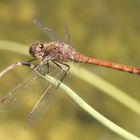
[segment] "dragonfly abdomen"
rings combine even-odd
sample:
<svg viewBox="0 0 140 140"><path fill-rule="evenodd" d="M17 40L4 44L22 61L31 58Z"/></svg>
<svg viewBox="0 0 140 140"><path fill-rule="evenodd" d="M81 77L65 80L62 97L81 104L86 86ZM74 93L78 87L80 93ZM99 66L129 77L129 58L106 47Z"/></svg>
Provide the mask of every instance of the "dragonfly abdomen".
<svg viewBox="0 0 140 140"><path fill-rule="evenodd" d="M110 68L122 71L127 72L134 74L136 74L140 75L140 69L138 68L134 68L136 67L120 64L114 63L107 61L96 59L86 56L80 53L76 53L75 57L75 61L84 63L93 64L101 66Z"/></svg>

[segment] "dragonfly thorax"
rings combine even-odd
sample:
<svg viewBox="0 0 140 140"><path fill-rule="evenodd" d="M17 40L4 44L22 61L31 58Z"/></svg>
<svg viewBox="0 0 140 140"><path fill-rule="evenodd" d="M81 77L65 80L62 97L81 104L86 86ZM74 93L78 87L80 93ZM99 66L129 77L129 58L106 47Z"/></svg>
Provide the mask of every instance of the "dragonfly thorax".
<svg viewBox="0 0 140 140"><path fill-rule="evenodd" d="M49 44L48 42L45 53L45 57L48 56L52 57L49 59L55 61L60 62L67 62L71 60L73 58L74 58L76 51L75 53L75 49L74 49L69 45L63 42L50 42Z"/></svg>
<svg viewBox="0 0 140 140"><path fill-rule="evenodd" d="M75 49L74 49L69 45L68 45L63 42L54 42L46 43L39 41L36 42L32 45L30 46L29 51L30 55L35 58L40 59L47 57L48 57L49 60L53 60L59 62L64 62L68 61L72 59L74 59L75 53Z"/></svg>

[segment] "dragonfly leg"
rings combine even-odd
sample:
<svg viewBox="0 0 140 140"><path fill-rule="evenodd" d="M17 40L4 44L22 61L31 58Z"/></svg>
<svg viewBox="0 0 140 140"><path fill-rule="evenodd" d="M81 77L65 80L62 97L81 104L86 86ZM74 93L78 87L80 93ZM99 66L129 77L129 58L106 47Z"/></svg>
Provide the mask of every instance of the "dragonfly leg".
<svg viewBox="0 0 140 140"><path fill-rule="evenodd" d="M17 63L20 67L20 65L24 66L28 66L29 67L32 69L33 69L37 66L33 64L27 61L28 62L17 62L16 65Z"/></svg>
<svg viewBox="0 0 140 140"><path fill-rule="evenodd" d="M52 61L55 65L62 69L67 73L69 71L70 67L69 65L61 62ZM68 68L66 70L61 67L61 65L63 65ZM60 65L61 64L61 65Z"/></svg>
<svg viewBox="0 0 140 140"><path fill-rule="evenodd" d="M29 63L38 59L39 58L36 58L32 59L26 62L30 62Z"/></svg>
<svg viewBox="0 0 140 140"><path fill-rule="evenodd" d="M55 61L52 62L61 69L61 71L64 71L64 75L61 77L60 82L57 87L58 88L62 81L64 80L65 77L65 78L70 68L70 66L64 63L61 63L61 62L55 62ZM64 65L65 66L68 68L66 70L64 68L63 69L61 65ZM62 64L60 65L60 64Z"/></svg>
<svg viewBox="0 0 140 140"><path fill-rule="evenodd" d="M70 69L70 66L64 63L59 63L67 67L67 69L63 71L65 71L65 73L61 79L61 83L63 81L67 74Z"/></svg>
<svg viewBox="0 0 140 140"><path fill-rule="evenodd" d="M29 62L18 62L16 63L11 65L6 68L2 71L0 73L0 78L2 76L9 71L17 67L18 66L27 66L32 69L36 68L35 67L35 65L34 65Z"/></svg>
<svg viewBox="0 0 140 140"><path fill-rule="evenodd" d="M50 66L48 61L45 65L47 66L47 73L50 73Z"/></svg>
<svg viewBox="0 0 140 140"><path fill-rule="evenodd" d="M47 75L50 71L50 66L48 61L47 63L43 64L44 65L40 68L41 67L37 68L37 71L41 74L45 76L47 72ZM47 71L46 72L46 70L47 70Z"/></svg>

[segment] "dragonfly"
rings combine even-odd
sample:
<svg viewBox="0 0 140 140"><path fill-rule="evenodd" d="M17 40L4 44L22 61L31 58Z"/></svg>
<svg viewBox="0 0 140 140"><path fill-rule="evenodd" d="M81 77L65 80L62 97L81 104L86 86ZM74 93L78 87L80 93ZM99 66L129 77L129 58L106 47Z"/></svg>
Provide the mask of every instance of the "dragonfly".
<svg viewBox="0 0 140 140"><path fill-rule="evenodd" d="M12 91L11 91L6 95L2 98L0 100L0 109L2 106L2 109L9 104L13 103L19 91L28 84L32 82L36 77L36 71L37 71L44 75L47 74L51 73L50 64L51 61L59 70L55 73L54 78L58 79L61 83L64 80L68 73L70 69L70 65L67 64L67 62L73 62L78 63L76 62L82 63L86 63L105 67L110 68L117 70L134 74L140 75L140 68L137 68L132 66L121 64L113 63L109 61L102 60L89 57L77 51L76 50L76 49L72 47L70 40L70 35L68 31L69 30L66 30L67 34L68 42L66 43L57 38L56 34L49 28L45 27L35 16L33 19L33 23L43 32L49 37L51 41L48 43L40 41L37 41L30 46L29 49L29 54L34 58L26 62L22 61L18 62L9 66L2 71L0 73L0 77L12 69L16 68L18 66L24 66L28 67L33 70L32 71L31 76L30 76L21 83L14 87ZM47 109L48 100L53 94L59 86L59 84L57 88L51 84L49 84L46 88L45 92L43 93L34 106L29 114L27 118L27 126L30 126L29 127L39 119L41 115L45 113ZM36 64L33 64L32 62L38 60L40 61Z"/></svg>

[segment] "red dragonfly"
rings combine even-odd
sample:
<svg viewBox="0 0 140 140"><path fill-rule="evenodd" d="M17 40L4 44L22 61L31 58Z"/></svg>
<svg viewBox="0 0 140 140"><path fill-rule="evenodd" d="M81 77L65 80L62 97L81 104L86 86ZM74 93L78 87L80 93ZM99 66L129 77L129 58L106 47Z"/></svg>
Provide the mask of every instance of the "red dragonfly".
<svg viewBox="0 0 140 140"><path fill-rule="evenodd" d="M77 62L93 64L118 70L131 73L134 74L140 74L140 69L131 66L120 64L114 63L107 61L92 58L78 52L74 49L70 43L66 43L57 39L56 35L53 33L51 29L47 28L41 24L41 22L36 18L34 18L33 21L39 28L42 31L53 41L49 43L38 41L34 43L30 46L29 51L30 55L34 58L32 60L25 62L18 62L14 64L13 64L6 68L0 73L0 77L10 70L18 66L26 66L32 69L33 70L31 76L29 77L17 86L5 96L0 100L0 109L4 110L7 105L11 104L15 100L16 96L20 90L36 78L36 71L40 72L42 74L49 74L51 71L50 66L50 62L51 62L57 66L59 70L57 72L54 77L62 82L66 76L70 68L70 66L64 62L72 62L70 61ZM36 103L31 112L29 113L27 121L27 126L29 126L36 122L41 115L45 113L47 107L48 97L52 95L57 88L55 87L51 84L49 84L45 91ZM33 64L32 61L38 60L36 59L40 60L38 64ZM67 30L67 37L70 41L70 36Z"/></svg>

